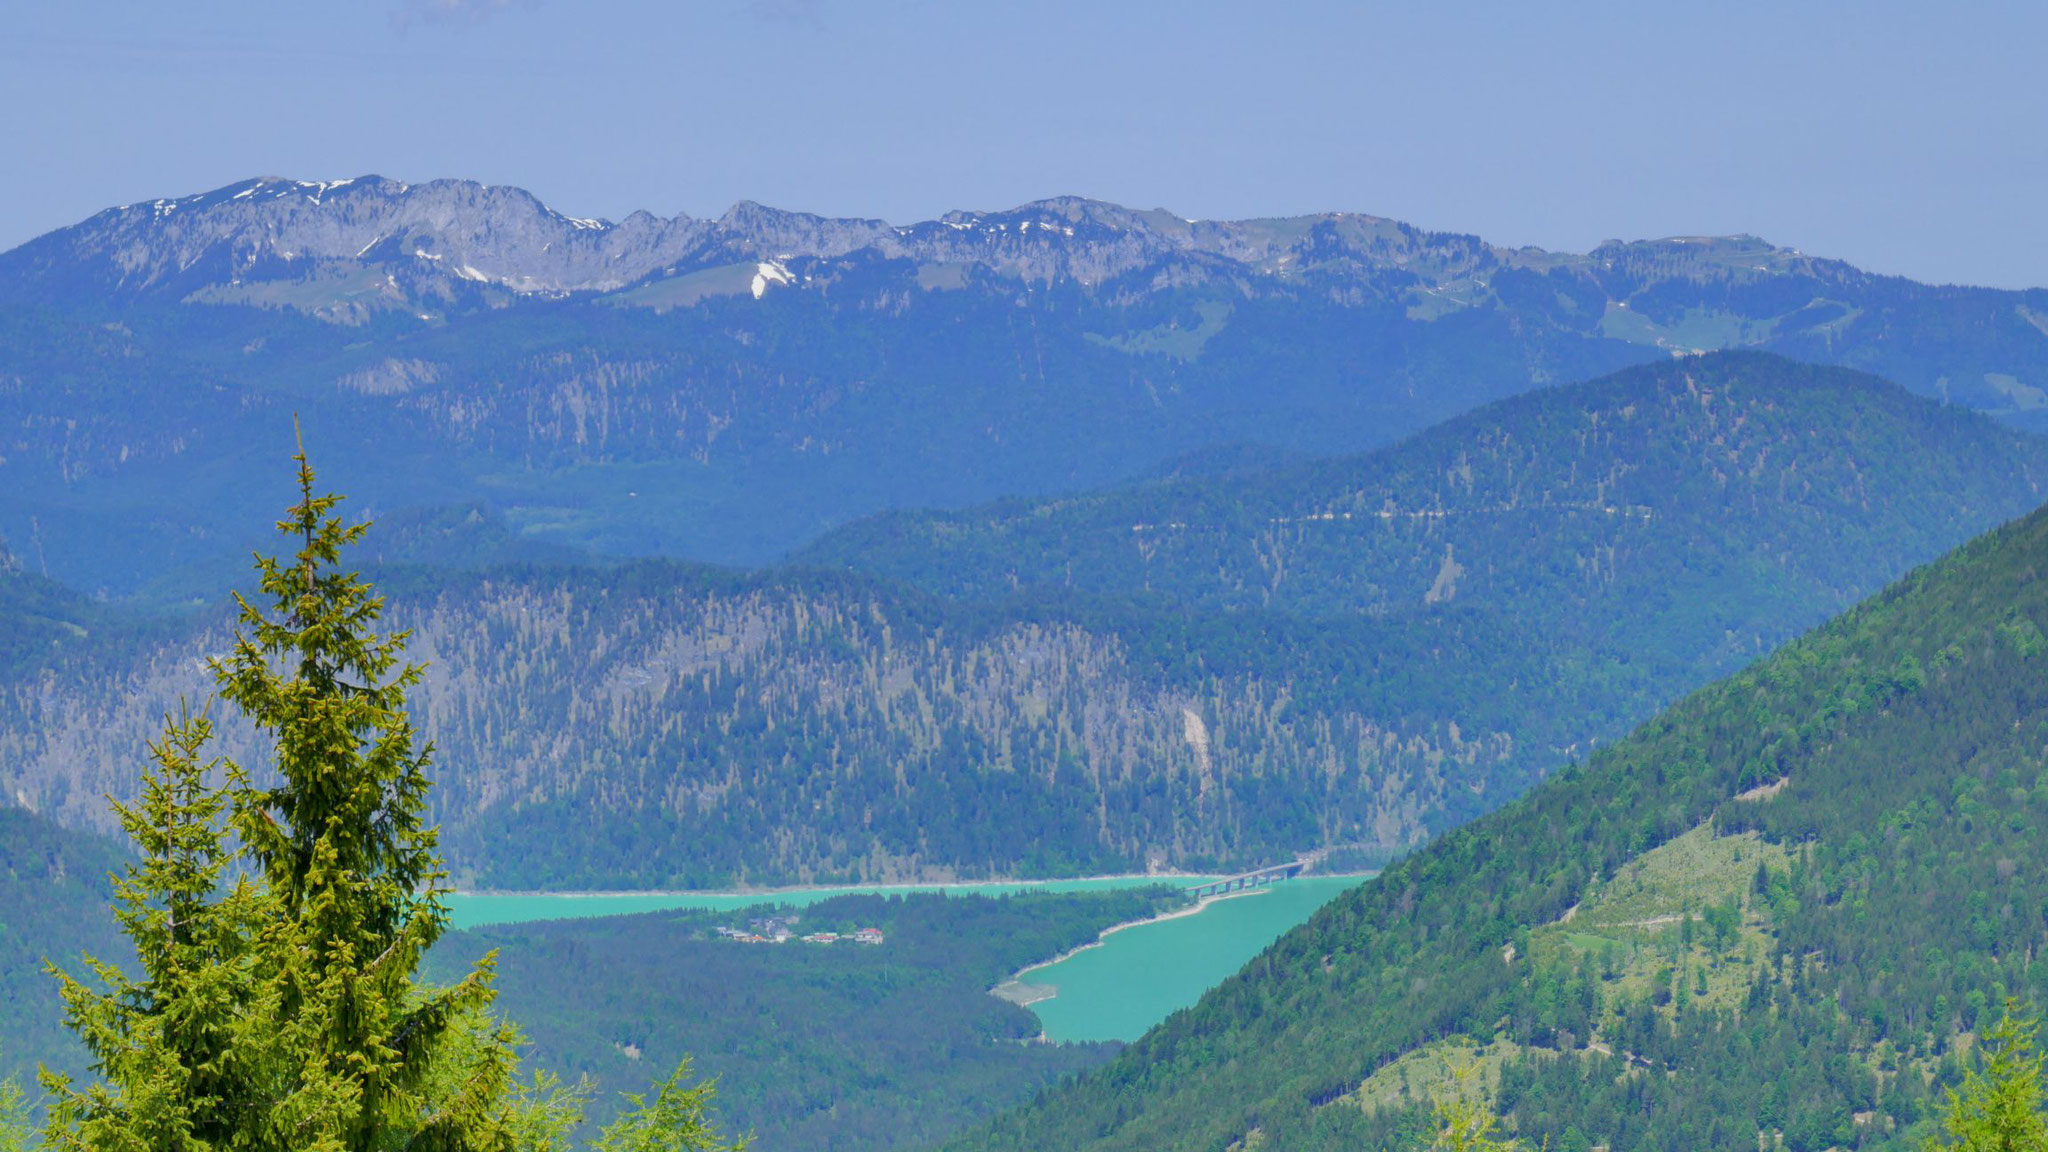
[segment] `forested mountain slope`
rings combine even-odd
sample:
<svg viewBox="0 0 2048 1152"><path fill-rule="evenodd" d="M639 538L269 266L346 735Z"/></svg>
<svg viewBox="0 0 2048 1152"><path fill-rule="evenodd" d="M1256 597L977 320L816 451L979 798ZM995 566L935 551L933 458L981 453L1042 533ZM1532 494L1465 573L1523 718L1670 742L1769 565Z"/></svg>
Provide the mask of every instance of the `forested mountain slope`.
<svg viewBox="0 0 2048 1152"><path fill-rule="evenodd" d="M1255 865L1334 845L1382 858L1515 796L1552 768L1962 538L2036 505L2048 450L2030 438L1857 375L1741 356L1648 369L1487 409L1377 457L1250 475L1197 462L1183 478L991 520L911 520L900 565L871 540L862 555L893 575L916 579L1051 556L1034 571L1075 579L1009 592L957 581L933 586L982 596L956 603L847 573L737 574L663 563L380 576L428 674L415 713L436 744L443 841L464 880L490 886L669 886L843 878L868 880ZM168 707L211 691L200 660L228 643L218 618L174 639L142 640L0 686L0 786L76 825L104 822L101 793L128 788L136 753ZM366 551L396 558L451 549L488 559L525 545L486 515L407 521ZM1129 518L1185 524L1134 552Z"/></svg>
<svg viewBox="0 0 2048 1152"><path fill-rule="evenodd" d="M77 969L78 952L86 951L120 962L130 955L127 942L117 933L107 902L110 896L109 876L124 864L112 842L61 827L41 815L0 804L0 1080L33 1070L39 1061L74 1072L81 1068L86 1054L63 1024L56 982L43 970L46 959Z"/></svg>
<svg viewBox="0 0 2048 1152"><path fill-rule="evenodd" d="M22 675L63 662L94 646L96 633L110 629L133 631L137 622L47 578L26 570L22 560L0 539L0 675Z"/></svg>
<svg viewBox="0 0 2048 1152"><path fill-rule="evenodd" d="M1721 353L1631 368L1591 381L1545 388L1480 408L1374 453L1247 469L1196 461L1195 474L1036 501L1006 501L958 511L905 511L879 515L832 532L794 556L795 562L866 571L952 597L988 598L1043 584L1099 594L1159 593L1207 609L1267 608L1316 617L1414 612L1436 603L1481 604L1558 624L1590 614L1649 628L1675 604L1644 599L1655 586L1672 589L1668 600L1722 600L1741 570L1775 569L1773 598L1816 599L1830 612L1853 602L1870 569L1902 568L1947 549L1955 523L1993 524L2031 508L2048 488L2048 446L1969 412L1927 401L1874 376L1753 353ZM1747 634L1758 630L1738 604L1698 608ZM1762 622L1780 607L1774 602L1745 610Z"/></svg>
<svg viewBox="0 0 2048 1152"><path fill-rule="evenodd" d="M959 1148L1331 1149L1381 1146L1458 1047L1481 1063L1521 1135L1561 1148L1666 1149L1782 1145L1791 1152L1854 1146L1912 1147L1935 1085L1955 1072L1953 1052L2008 993L2047 1000L2048 876L2038 852L2048 821L2048 513L2040 511L1962 548L1741 673L1694 693L1621 742L1558 774L1519 802L1450 833L1325 909L1191 1009L1172 1018L1102 1070L1055 1089Z"/></svg>
<svg viewBox="0 0 2048 1152"><path fill-rule="evenodd" d="M410 655L429 664L412 713L436 747L436 807L449 857L464 879L494 887L629 887L1120 871L1162 865L1268 862L1320 844L1360 844L1382 853L1408 846L1446 817L1445 805L1485 792L1512 749L1485 723L1463 732L1372 676L1376 659L1413 639L1377 636L1371 622L1309 638L1282 620L1262 629L1143 608L956 607L846 577L748 576L649 562L621 569L387 578L392 624L413 631ZM212 688L200 660L229 642L219 623L103 666L30 678L4 695L0 782L44 810L81 825L105 821L101 793L131 788L136 751L177 698L203 699ZM1404 652L1410 676L1448 658L1424 649ZM225 728L223 748L245 754L247 734Z"/></svg>
<svg viewBox="0 0 2048 1152"><path fill-rule="evenodd" d="M329 476L378 510L487 503L533 541L618 554L761 563L840 523L889 507L929 507L1098 487L1207 446L1248 441L1315 455L1370 449L1496 398L1686 351L1748 346L1880 371L1916 391L2026 421L2048 412L2048 294L1915 285L1742 236L1611 243L1583 255L1511 248L1359 214L1205 222L1069 197L897 227L740 205L719 219L571 219L515 189L372 178L316 184L270 179L114 209L0 255L0 531L40 541L49 574L88 591L176 598L219 586L275 502L245 481L285 449L294 412L316 445L344 443Z"/></svg>
<svg viewBox="0 0 2048 1152"><path fill-rule="evenodd" d="M1863 374L1750 353L1724 353L1625 370L1594 381L1545 389L1487 406L1376 453L1252 472L1193 476L1032 503L1006 502L966 511L886 514L839 530L798 555L798 562L852 568L955 597L993 599L1046 587L1090 595L1148 594L1198 610L1262 610L1332 622L1363 617L1428 636L1444 619L1486 620L1491 637L1513 635L1518 659L1503 666L1469 644L1438 692L1467 702L1552 693L1505 725L1527 758L1616 734L1682 692L1732 670L1968 537L2035 508L2048 484L2048 444ZM1550 726L1562 702L1574 724Z"/></svg>

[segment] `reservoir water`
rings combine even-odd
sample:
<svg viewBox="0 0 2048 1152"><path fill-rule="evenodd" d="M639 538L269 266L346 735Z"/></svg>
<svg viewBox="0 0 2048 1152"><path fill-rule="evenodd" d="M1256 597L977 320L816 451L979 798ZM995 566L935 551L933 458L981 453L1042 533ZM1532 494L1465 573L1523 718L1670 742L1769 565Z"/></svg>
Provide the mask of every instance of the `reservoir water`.
<svg viewBox="0 0 2048 1152"><path fill-rule="evenodd" d="M1199 909L1111 930L1098 943L1017 975L1029 1010L1038 1017L1048 1039L1060 1042L1135 1039L1178 1009L1189 1006L1291 928L1307 920L1319 908L1367 876L1306 876L1204 903ZM1165 884L1194 885L1212 877L1182 876L1124 876L1052 881L784 889L748 892L588 893L457 893L446 898L455 928L684 909L734 910L766 904L804 906L841 895L931 893L996 895L1026 891L1088 891Z"/></svg>
<svg viewBox="0 0 2048 1152"><path fill-rule="evenodd" d="M1305 921L1319 908L1367 876L1307 876L1211 902L1198 913L1141 923L1106 934L1100 943L1017 976L1024 985L1056 988L1056 995L1027 1005L1042 1022L1047 1038L1057 1041L1134 1040L1178 1009L1189 1006L1291 928Z"/></svg>
<svg viewBox="0 0 2048 1152"><path fill-rule="evenodd" d="M679 909L734 910L768 904L804 906L842 895L935 893L957 895L997 895L1027 891L1070 892L1166 885L1191 886L1216 877L1175 875L1094 877L1063 880L920 885L820 887L731 892L454 893L446 897L454 927L460 929L487 925L632 914Z"/></svg>

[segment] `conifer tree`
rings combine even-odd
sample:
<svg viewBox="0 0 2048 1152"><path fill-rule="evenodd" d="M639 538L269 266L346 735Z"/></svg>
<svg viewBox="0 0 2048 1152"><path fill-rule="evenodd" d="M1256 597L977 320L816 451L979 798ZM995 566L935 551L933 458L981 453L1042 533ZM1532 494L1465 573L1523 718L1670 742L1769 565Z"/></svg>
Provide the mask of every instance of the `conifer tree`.
<svg viewBox="0 0 2048 1152"><path fill-rule="evenodd" d="M375 631L383 603L357 575L340 569L341 552L365 533L334 515L339 497L315 494L315 476L302 449L296 457L300 498L278 527L297 548L289 562L257 557L262 603L236 597L243 629L230 655L212 664L220 696L243 711L271 744L275 763L261 777L232 761L203 758L212 722L187 714L167 723L137 803L116 809L141 858L117 883L117 917L139 954L139 977L90 959L98 988L59 973L68 1021L83 1041L103 1082L82 1089L45 1072L52 1099L45 1140L66 1152L270 1152L543 1152L559 1145L579 1118L582 1092L544 1076L524 1086L515 1080L517 1031L489 1018L494 957L486 957L452 988L430 989L415 980L420 958L448 927L435 831L424 823L430 749L419 745L405 709L404 690L418 683L422 669L401 659L406 636ZM725 1148L701 1108L709 1089L681 1089L673 1079L656 1101L621 1121L649 1147Z"/></svg>
<svg viewBox="0 0 2048 1152"><path fill-rule="evenodd" d="M27 1152L32 1140L32 1127L26 1112L24 1095L18 1083L10 1079L0 1082L0 1152Z"/></svg>
<svg viewBox="0 0 2048 1152"><path fill-rule="evenodd" d="M1502 1118L1491 1105L1479 1062L1475 1057L1466 1056L1454 1059L1448 1064L1446 1081L1431 1096L1431 1123L1426 1146L1427 1152L1531 1152L1520 1138L1501 1136Z"/></svg>
<svg viewBox="0 0 2048 1152"><path fill-rule="evenodd" d="M227 797L206 778L219 765L199 759L212 728L208 719L187 714L168 722L163 738L149 747L156 768L145 775L140 800L116 809L142 860L115 883L116 917L135 947L142 971L138 979L98 960L88 960L104 992L59 973L66 1015L107 1082L74 1092L66 1079L45 1076L55 1098L49 1136L57 1147L181 1149L217 1146L261 1100L253 1086L277 1056L275 1035L247 1030L247 1022L261 1013L251 994L259 994L253 946L266 918L261 892L244 881L219 894L230 857L221 820Z"/></svg>
<svg viewBox="0 0 2048 1152"><path fill-rule="evenodd" d="M2043 1117L2043 1071L2048 1059L2035 1048L2039 1022L2023 1011L2017 1001L2007 1000L2001 1019L1984 1033L1978 1044L1978 1058L1959 1087L1948 1090L1941 1117L1942 1135L1928 1141L1928 1152L2048 1152L2048 1117Z"/></svg>
<svg viewBox="0 0 2048 1152"><path fill-rule="evenodd" d="M491 1001L489 958L453 987L426 994L413 981L419 960L446 928L435 834L424 822L430 749L418 748L403 698L422 670L399 659L407 636L375 631L384 604L356 574L339 568L341 549L360 540L368 524L346 525L333 513L340 497L315 494L314 474L302 450L297 458L300 499L277 528L298 547L289 564L263 556L257 562L264 607L236 595L245 632L215 670L221 697L237 705L275 744L275 784L258 788L240 768L232 768L233 826L294 940L271 977L282 1015L312 1024L297 1043L307 1062L308 1107L326 1117L345 1152L372 1152L397 1131L423 1125L441 1147L493 1147L504 1143L503 1118L495 1109L509 1084L510 1054L499 1047L476 1051L472 1080L432 1105L420 1096L435 1050L456 1020L482 1011Z"/></svg>

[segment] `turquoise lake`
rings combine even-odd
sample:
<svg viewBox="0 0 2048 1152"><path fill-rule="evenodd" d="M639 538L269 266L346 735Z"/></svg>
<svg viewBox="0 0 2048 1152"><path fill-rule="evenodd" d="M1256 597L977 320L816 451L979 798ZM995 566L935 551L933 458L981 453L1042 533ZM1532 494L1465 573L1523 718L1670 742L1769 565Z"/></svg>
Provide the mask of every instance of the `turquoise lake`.
<svg viewBox="0 0 2048 1152"><path fill-rule="evenodd" d="M1134 1040L1178 1009L1189 1006L1291 928L1307 920L1318 908L1369 877L1353 875L1302 877L1207 903L1199 911L1131 925L1108 933L1098 944L1017 975L1022 982L1054 995L1027 1005L1053 1041ZM1086 891L1168 884L1192 885L1209 878L1136 876L1029 882L811 888L747 892L597 893L463 893L446 897L455 927L622 915L677 909L733 910L766 904L804 906L841 895L935 893L958 895L996 895L1026 891Z"/></svg>
<svg viewBox="0 0 2048 1152"><path fill-rule="evenodd" d="M1027 891L1070 892L1153 886L1162 884L1188 886L1214 878L1202 876L1118 876L1062 880L929 885L819 887L743 892L526 893L456 893L446 898L455 928L641 913L678 909L733 910L767 904L804 906L842 895L935 893L958 895L997 895Z"/></svg>
<svg viewBox="0 0 2048 1152"><path fill-rule="evenodd" d="M1308 919L1318 908L1365 880L1365 876L1306 876L1215 901L1196 914L1142 923L1106 935L1100 943L1053 963L1018 974L1024 984L1057 988L1055 997L1028 1005L1041 1021L1047 1038L1058 1041L1134 1040L1176 1010L1193 1005L1203 993L1233 973L1287 931Z"/></svg>

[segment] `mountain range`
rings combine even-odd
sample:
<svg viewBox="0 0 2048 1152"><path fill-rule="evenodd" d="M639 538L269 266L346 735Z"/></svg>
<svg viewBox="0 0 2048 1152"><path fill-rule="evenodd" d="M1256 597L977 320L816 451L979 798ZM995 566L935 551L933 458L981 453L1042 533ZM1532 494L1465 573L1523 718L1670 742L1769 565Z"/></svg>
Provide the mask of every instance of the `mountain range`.
<svg viewBox="0 0 2048 1152"><path fill-rule="evenodd" d="M741 205L714 221L635 214L618 223L563 217L517 189L365 178L342 182L248 181L210 193L116 208L0 255L0 528L30 569L92 592L176 602L223 582L275 500L252 477L289 449L294 413L314 446L338 446L333 478L376 510L437 518L453 507L483 506L524 543L613 554L759 564L870 512L1079 491L1142 474L1184 454L1236 444L1312 456L1368 450L1500 397L1685 352L1744 346L1873 371L1918 392L2029 424L2048 404L2048 294L1918 285L1740 236L1609 243L1583 255L1510 248L1352 213L1226 223L1069 198L897 227Z"/></svg>
<svg viewBox="0 0 2048 1152"><path fill-rule="evenodd" d="M2048 511L2048 294L1915 284L1742 237L1677 238L1550 254L1348 213L1228 223L1069 198L897 227L740 205L720 218L571 219L515 189L365 178L316 184L270 178L111 210L0 256L0 796L0 888L0 1021L10 1044L68 1059L35 959L118 946L97 914L116 855L100 840L166 710L211 692L206 662L233 634L221 588L247 585L247 553L294 494L284 460L297 442L375 530L361 554L426 672L410 708L435 749L435 818L457 880L491 888L643 888L1240 868L1303 857L1387 868L1112 1061L993 1051L1027 1026L976 988L1028 957L1025 937L929 951L975 957L948 986L947 1028L913 1029L920 1058L974 1035L959 1109L918 1111L932 1068L868 1086L876 1146L908 1115L962 1149L1196 1147L1283 1152L1390 1145L1465 1063L1518 1134L1566 1152L1717 1146L1803 1151L1913 1145L2002 999L2048 994L2032 959L2048 937L2048 888L2032 861L2048 816ZM631 945L621 972L581 990L606 1029L550 1019L560 1051L627 1060L617 993L702 926L655 922L503 934L542 956L573 956L598 936ZM776 1003L822 1002L815 977L902 988L907 975L803 961ZM808 1084L837 1034L804 1055L748 1049ZM811 1134L832 1129L832 1109L751 1101ZM257 761L261 742L223 716L220 751ZM1098 914L1074 903L1056 946L1083 939ZM962 1134L1037 1083L1037 1101ZM522 993L548 1004L554 961Z"/></svg>

